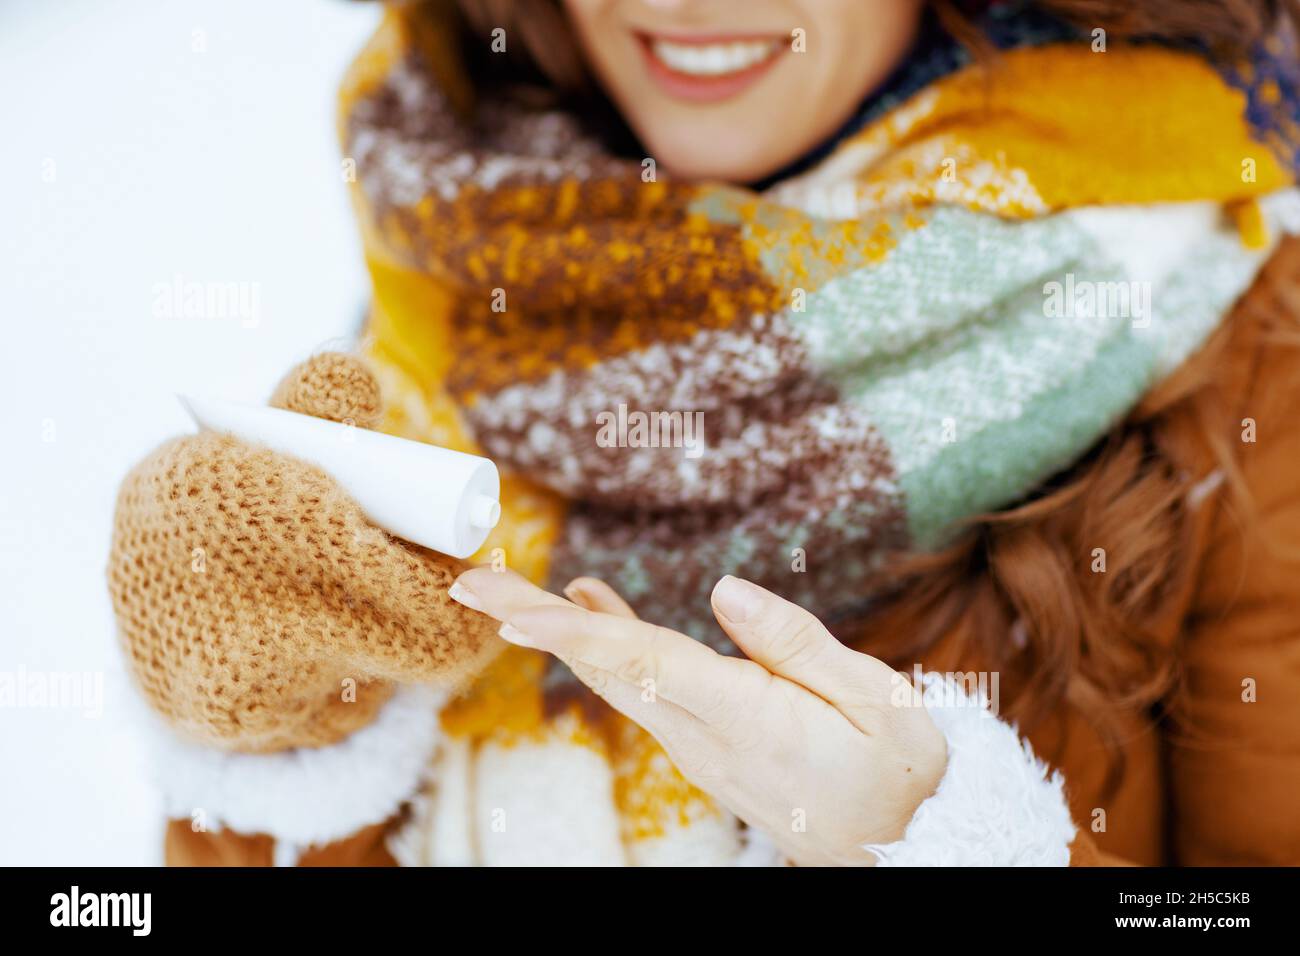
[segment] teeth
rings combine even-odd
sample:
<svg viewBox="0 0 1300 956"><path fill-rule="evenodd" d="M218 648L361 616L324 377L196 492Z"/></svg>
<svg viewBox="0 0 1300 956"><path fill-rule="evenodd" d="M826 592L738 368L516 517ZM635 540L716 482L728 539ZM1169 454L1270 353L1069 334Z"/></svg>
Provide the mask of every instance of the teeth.
<svg viewBox="0 0 1300 956"><path fill-rule="evenodd" d="M717 76L738 72L756 65L771 57L778 49L779 41L770 40L707 44L682 44L656 38L651 45L652 54L669 68L683 74L706 76Z"/></svg>

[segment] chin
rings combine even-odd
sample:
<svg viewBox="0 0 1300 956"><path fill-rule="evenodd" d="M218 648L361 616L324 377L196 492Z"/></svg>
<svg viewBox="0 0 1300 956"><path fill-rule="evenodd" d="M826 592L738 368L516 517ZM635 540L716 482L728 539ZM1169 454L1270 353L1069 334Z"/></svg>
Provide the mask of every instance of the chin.
<svg viewBox="0 0 1300 956"><path fill-rule="evenodd" d="M720 134L716 127L711 127L707 132L687 131L667 141L647 139L648 155L654 157L657 164L675 177L687 180L717 180L738 184L750 183L762 179L781 168L789 161L784 155L773 155L772 145L755 142L750 138Z"/></svg>

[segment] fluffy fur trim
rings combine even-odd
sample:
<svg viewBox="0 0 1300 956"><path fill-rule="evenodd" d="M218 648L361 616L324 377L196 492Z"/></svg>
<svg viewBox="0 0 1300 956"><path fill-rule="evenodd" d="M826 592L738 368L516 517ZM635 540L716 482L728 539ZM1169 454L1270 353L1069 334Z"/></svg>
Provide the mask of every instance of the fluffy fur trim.
<svg viewBox="0 0 1300 956"><path fill-rule="evenodd" d="M407 867L447 866L474 866L477 862L472 815L472 786L474 753L471 741L449 735L443 740L431 771L430 780L410 801L410 812L404 823L389 834L385 846L400 866Z"/></svg>
<svg viewBox="0 0 1300 956"><path fill-rule="evenodd" d="M953 679L935 673L923 675L924 704L948 742L948 767L935 794L921 804L901 840L887 845L867 845L883 866L1068 866L1070 844L1075 834L1059 773L1049 775L1048 768L1019 737L1015 727L997 719L987 707L987 701L968 695Z"/></svg>
<svg viewBox="0 0 1300 956"><path fill-rule="evenodd" d="M625 866L628 860L620 837L620 820L614 801L614 774L602 751L574 741L567 718L552 723L541 740L510 744L489 740L480 746L473 769L472 821L480 862L487 866Z"/></svg>
<svg viewBox="0 0 1300 956"><path fill-rule="evenodd" d="M264 833L293 848L327 844L394 815L422 785L440 735L437 713L446 695L427 686L401 687L372 722L336 744L318 748L299 748L271 754L235 754L182 740L150 713L156 771L168 817L190 819L199 813L210 829L226 828L245 834Z"/></svg>

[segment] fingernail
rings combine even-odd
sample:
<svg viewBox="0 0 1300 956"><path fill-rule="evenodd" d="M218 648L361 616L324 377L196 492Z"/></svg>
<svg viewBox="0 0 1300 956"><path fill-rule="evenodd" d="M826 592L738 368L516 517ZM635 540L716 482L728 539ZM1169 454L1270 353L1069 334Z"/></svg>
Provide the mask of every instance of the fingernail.
<svg viewBox="0 0 1300 956"><path fill-rule="evenodd" d="M561 591L564 595L576 604L585 608L591 609L591 594L576 581L574 581L565 586Z"/></svg>
<svg viewBox="0 0 1300 956"><path fill-rule="evenodd" d="M733 623L743 623L758 610L763 596L762 590L749 582L727 574L716 584L712 597L712 602L717 611Z"/></svg>
<svg viewBox="0 0 1300 956"><path fill-rule="evenodd" d="M448 590L448 596L453 600L471 609L482 612L483 606L476 595L457 580L451 586Z"/></svg>
<svg viewBox="0 0 1300 956"><path fill-rule="evenodd" d="M530 637L509 623L505 623L499 630L499 636L510 643L520 646L530 648L534 648L538 646Z"/></svg>

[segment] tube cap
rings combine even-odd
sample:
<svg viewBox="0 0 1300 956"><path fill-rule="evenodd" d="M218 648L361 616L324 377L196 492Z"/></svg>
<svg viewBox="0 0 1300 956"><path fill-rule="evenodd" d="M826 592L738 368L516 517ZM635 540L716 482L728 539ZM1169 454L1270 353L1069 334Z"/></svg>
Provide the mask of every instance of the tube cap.
<svg viewBox="0 0 1300 956"><path fill-rule="evenodd" d="M500 519L501 510L498 501L487 495L479 494L471 501L468 516L471 527L489 530L495 528Z"/></svg>

